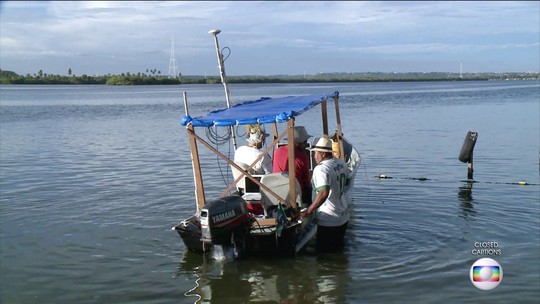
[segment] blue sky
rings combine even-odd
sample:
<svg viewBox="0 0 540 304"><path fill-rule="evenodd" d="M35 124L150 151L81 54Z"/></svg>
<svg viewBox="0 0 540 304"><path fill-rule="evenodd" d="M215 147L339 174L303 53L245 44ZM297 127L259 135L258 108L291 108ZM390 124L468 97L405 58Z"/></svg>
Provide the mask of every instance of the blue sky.
<svg viewBox="0 0 540 304"><path fill-rule="evenodd" d="M0 68L22 74L33 74L42 69L44 73L66 75L70 67L75 75L96 75L145 72L154 68L168 75L172 36L175 40L175 53L179 71L185 75L219 75L213 39L207 32L217 27L223 31L218 35L220 47L229 47L232 52L225 64L227 75L244 75L313 74L322 72L460 72L460 63L464 72L523 72L540 70L540 1L513 2L485 1L430 2L320 1L316 2L300 1L226 2L222 1L110 2L105 1L35 2L2 1L0 5Z"/></svg>

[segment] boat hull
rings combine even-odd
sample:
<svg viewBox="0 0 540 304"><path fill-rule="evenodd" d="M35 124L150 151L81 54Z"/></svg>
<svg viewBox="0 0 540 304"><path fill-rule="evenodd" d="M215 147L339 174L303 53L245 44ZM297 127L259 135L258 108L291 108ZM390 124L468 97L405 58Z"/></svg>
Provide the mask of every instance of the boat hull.
<svg viewBox="0 0 540 304"><path fill-rule="evenodd" d="M263 219L259 222L255 221L249 230L248 234L240 240L232 238L229 244L220 243L216 244L204 240L201 229L200 220L197 216L192 216L173 227L180 237L187 249L194 252L203 254L211 252L215 245L235 247L238 256L259 256L263 255L282 256L293 256L304 248L315 235L317 227L313 217L308 219L304 222L300 221L292 223L287 223L278 234L278 225L271 219ZM268 224L269 221L274 223Z"/></svg>

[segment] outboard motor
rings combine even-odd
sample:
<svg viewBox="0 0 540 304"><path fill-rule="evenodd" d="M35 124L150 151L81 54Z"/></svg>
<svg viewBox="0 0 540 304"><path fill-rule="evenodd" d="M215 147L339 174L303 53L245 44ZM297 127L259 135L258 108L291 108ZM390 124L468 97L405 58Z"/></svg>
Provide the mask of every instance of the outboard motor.
<svg viewBox="0 0 540 304"><path fill-rule="evenodd" d="M250 216L246 201L242 197L233 195L210 201L202 208L200 217L201 223L201 241L208 242L218 245L232 245L237 240L242 242L248 232L249 228L253 221L253 217Z"/></svg>

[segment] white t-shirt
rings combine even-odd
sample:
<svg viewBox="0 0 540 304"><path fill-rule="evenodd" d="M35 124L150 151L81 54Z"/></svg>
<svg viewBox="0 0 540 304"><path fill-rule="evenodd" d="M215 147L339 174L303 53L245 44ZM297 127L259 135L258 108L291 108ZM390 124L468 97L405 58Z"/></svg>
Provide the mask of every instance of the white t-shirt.
<svg viewBox="0 0 540 304"><path fill-rule="evenodd" d="M246 146L242 146L238 148L235 152L234 158L234 162L241 162L249 165L263 152L255 148L247 145ZM272 161L269 155L267 153L263 158L259 160L253 168L255 172L254 174L267 174L272 173Z"/></svg>
<svg viewBox="0 0 540 304"><path fill-rule="evenodd" d="M318 192L319 191L326 188L330 190L329 196L326 200L318 209L317 215L319 219L319 225L324 226L332 226L330 227L340 226L346 223L350 217L348 203L343 193L347 178L350 172L345 162L337 158L330 158L332 159L323 160L314 168L312 177L313 185L313 189Z"/></svg>

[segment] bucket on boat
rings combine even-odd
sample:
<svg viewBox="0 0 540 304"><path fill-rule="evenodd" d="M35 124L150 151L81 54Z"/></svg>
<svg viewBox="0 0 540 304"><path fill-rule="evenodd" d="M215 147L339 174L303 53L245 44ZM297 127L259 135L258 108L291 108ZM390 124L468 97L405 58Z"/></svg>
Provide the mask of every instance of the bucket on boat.
<svg viewBox="0 0 540 304"><path fill-rule="evenodd" d="M257 216L264 215L264 209L263 205L260 203L260 199L259 201L246 201L247 203L247 207L249 211L250 212L254 215Z"/></svg>
<svg viewBox="0 0 540 304"><path fill-rule="evenodd" d="M341 153L340 151L339 142L332 139L331 138L332 142L332 148L333 154L335 158L340 158Z"/></svg>

